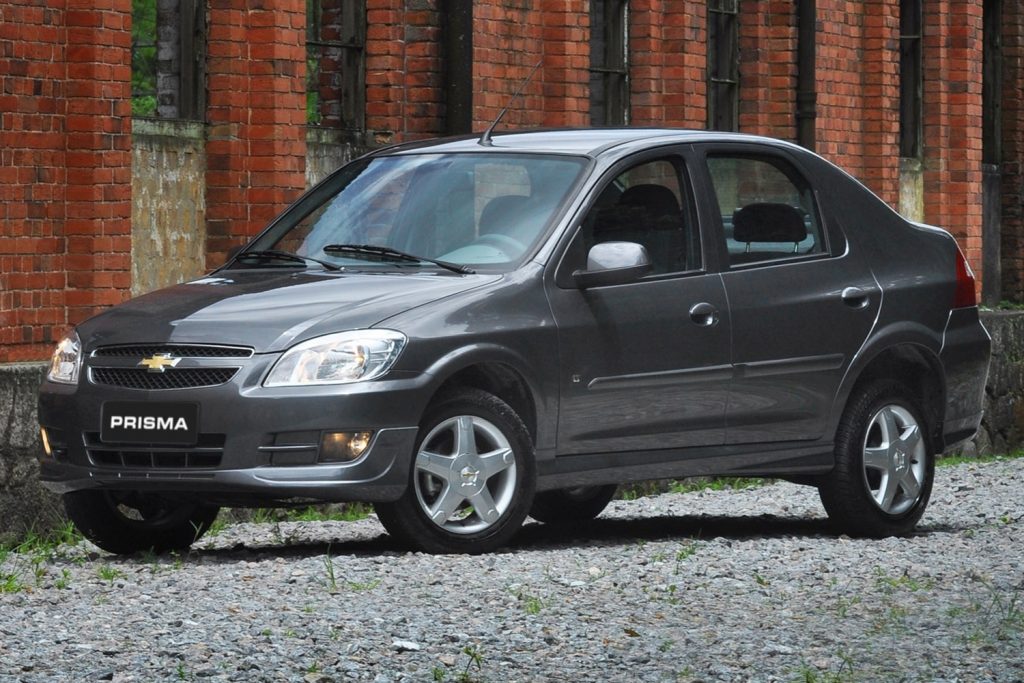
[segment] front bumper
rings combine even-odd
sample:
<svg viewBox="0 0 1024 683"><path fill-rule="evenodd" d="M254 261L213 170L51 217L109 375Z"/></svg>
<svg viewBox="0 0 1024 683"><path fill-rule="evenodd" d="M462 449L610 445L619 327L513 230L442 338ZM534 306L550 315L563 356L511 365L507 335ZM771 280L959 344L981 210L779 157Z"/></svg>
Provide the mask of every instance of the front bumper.
<svg viewBox="0 0 1024 683"><path fill-rule="evenodd" d="M392 501L401 496L407 486L419 420L432 392L429 375L414 375L348 385L267 389L258 384L277 355L252 356L228 383L200 388L152 390L122 388L94 383L87 362L77 387L45 382L39 394L39 420L47 435L51 452L40 457L41 480L46 487L59 493L92 488L162 492L218 505L269 505L321 501ZM199 406L199 440L194 446L112 443L100 439L102 406L111 401L193 403ZM352 462L325 462L320 447L322 433L340 431L368 431L374 434L366 451Z"/></svg>

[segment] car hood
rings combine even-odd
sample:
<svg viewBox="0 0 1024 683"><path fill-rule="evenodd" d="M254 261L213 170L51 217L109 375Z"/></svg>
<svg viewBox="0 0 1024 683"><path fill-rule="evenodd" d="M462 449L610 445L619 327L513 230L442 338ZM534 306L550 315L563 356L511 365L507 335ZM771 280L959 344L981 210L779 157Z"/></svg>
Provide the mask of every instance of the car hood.
<svg viewBox="0 0 1024 683"><path fill-rule="evenodd" d="M85 349L115 344L166 343L206 343L254 347L257 353L283 350L300 341L336 331L368 328L385 319L427 303L497 281L501 275L463 275L394 270L383 272L334 273L323 271L304 271L230 270L144 295L119 305L86 321L77 328Z"/></svg>

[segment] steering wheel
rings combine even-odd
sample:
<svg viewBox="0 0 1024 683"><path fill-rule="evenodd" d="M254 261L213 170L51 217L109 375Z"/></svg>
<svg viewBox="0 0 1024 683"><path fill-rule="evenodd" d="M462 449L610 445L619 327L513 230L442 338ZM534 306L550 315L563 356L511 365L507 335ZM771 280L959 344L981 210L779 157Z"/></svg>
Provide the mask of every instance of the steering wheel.
<svg viewBox="0 0 1024 683"><path fill-rule="evenodd" d="M486 244L492 246L511 258L521 255L526 249L525 245L514 238L504 234L498 233L487 233L477 237L474 243L481 244Z"/></svg>

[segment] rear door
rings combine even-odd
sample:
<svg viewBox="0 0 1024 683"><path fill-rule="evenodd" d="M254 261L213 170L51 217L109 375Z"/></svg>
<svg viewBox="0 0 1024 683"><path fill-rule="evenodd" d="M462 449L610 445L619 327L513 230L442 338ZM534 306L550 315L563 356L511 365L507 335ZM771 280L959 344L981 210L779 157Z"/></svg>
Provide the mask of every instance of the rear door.
<svg viewBox="0 0 1024 683"><path fill-rule="evenodd" d="M558 447L559 454L654 450L721 444L725 437L725 407L731 370L729 363L730 326L724 287L718 274L708 273L691 188L681 155L662 152L618 164L593 192L591 204L548 287L548 296L558 329L561 389ZM585 267L587 252L594 244L607 241L625 241L643 244L650 256L654 269L648 276L629 284L578 289L570 274Z"/></svg>
<svg viewBox="0 0 1024 683"><path fill-rule="evenodd" d="M786 150L747 145L724 144L703 146L702 179L711 210L710 220L722 229L718 244L723 264L722 278L731 310L733 379L728 400L726 443L733 444L822 439L836 391L850 363L871 330L880 304L879 288L862 257L849 251L840 232L829 229L812 184Z"/></svg>

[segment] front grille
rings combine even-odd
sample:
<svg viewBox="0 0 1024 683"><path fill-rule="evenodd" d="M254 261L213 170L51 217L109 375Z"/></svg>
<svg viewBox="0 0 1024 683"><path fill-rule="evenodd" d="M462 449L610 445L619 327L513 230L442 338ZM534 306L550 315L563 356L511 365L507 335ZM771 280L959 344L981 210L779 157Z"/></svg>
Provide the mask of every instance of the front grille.
<svg viewBox="0 0 1024 683"><path fill-rule="evenodd" d="M91 368L92 383L130 389L153 390L180 389L215 386L227 383L237 372L239 368L188 368L182 369L172 368L160 373L151 372L146 369L124 368Z"/></svg>
<svg viewBox="0 0 1024 683"><path fill-rule="evenodd" d="M197 444L191 447L171 446L161 446L145 444L105 444L100 441L98 433L93 432L84 434L87 455L94 466L133 469L209 469L218 467L222 460L225 438L224 434L201 434Z"/></svg>
<svg viewBox="0 0 1024 683"><path fill-rule="evenodd" d="M131 357L144 358L164 354L168 354L175 357L190 358L250 358L253 354L253 349L245 347L164 344L160 345L111 346L98 348L93 355L97 357L113 357L120 358Z"/></svg>

